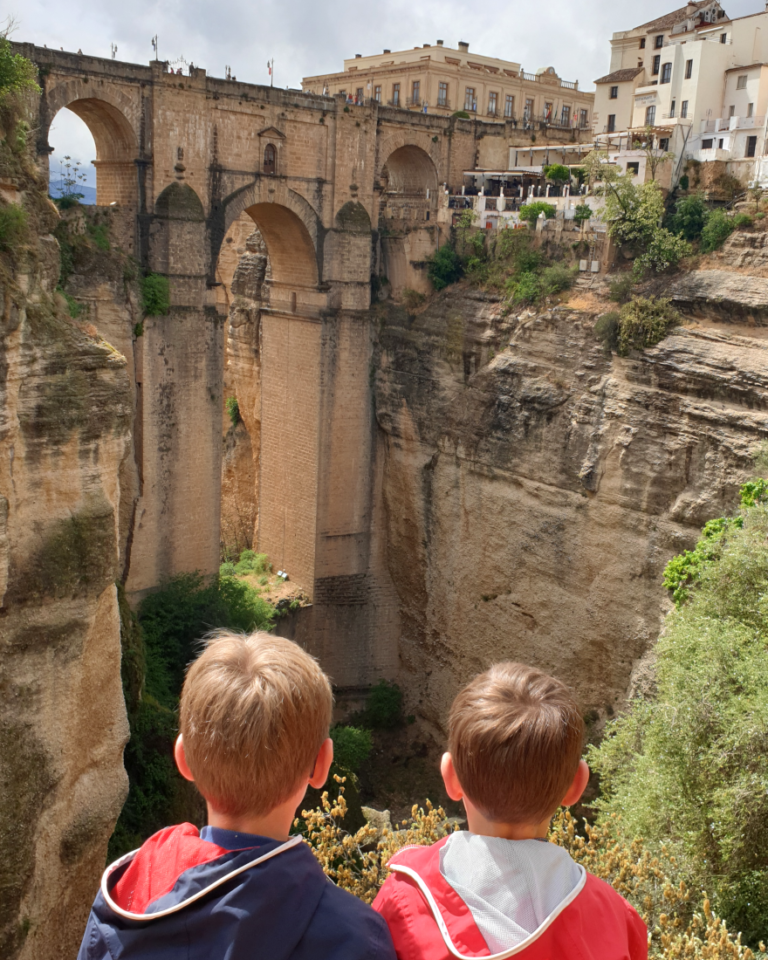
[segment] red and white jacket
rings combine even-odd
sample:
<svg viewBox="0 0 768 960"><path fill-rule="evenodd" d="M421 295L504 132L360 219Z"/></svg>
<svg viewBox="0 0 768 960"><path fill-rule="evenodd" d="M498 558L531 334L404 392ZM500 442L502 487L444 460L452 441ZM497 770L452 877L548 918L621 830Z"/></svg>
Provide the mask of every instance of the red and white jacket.
<svg viewBox="0 0 768 960"><path fill-rule="evenodd" d="M440 868L440 851L450 837L431 846L403 848L389 863L390 873L372 906L387 922L399 960L471 960L482 957L500 960L513 956L523 960L647 960L647 929L639 915L611 886L579 868L581 878L573 889L527 938L503 951L494 953L490 950L468 906L442 874Z"/></svg>

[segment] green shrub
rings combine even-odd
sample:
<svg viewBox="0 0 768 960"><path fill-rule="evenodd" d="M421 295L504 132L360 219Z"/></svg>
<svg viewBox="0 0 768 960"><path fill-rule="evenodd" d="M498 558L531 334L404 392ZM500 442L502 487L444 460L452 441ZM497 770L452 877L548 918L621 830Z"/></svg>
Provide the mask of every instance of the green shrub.
<svg viewBox="0 0 768 960"><path fill-rule="evenodd" d="M7 252L12 252L26 242L28 234L28 218L25 210L17 204L12 203L0 207L0 251Z"/></svg>
<svg viewBox="0 0 768 960"><path fill-rule="evenodd" d="M714 519L705 524L701 535L694 549L675 556L667 564L664 571L663 584L671 593L677 607L688 601L690 594L689 588L697 582L704 565L719 558L724 540L732 529L741 528L743 524L742 517Z"/></svg>
<svg viewBox="0 0 768 960"><path fill-rule="evenodd" d="M607 353L618 352L620 325L621 318L618 311L611 311L599 317L595 325L594 330L595 338L602 342Z"/></svg>
<svg viewBox="0 0 768 960"><path fill-rule="evenodd" d="M592 209L584 202L575 207L574 212L574 219L576 223L582 223L588 220L592 217L593 213Z"/></svg>
<svg viewBox="0 0 768 960"><path fill-rule="evenodd" d="M668 299L651 297L645 298L638 297L623 306L619 312L620 317L617 353L625 357L631 350L641 350L655 345L665 338L671 329L681 323L681 318Z"/></svg>
<svg viewBox="0 0 768 960"><path fill-rule="evenodd" d="M14 54L10 41L7 36L0 35L0 100L11 94L18 93L24 90L31 90L40 91L36 81L37 69L33 63L19 54Z"/></svg>
<svg viewBox="0 0 768 960"><path fill-rule="evenodd" d="M551 181L559 183L565 183L570 182L571 176L570 168L562 164L553 164L543 166L543 171L545 178Z"/></svg>
<svg viewBox="0 0 768 960"><path fill-rule="evenodd" d="M540 278L540 288L543 296L548 296L555 295L570 288L576 278L578 271L578 267L569 267L562 263L555 263L543 269Z"/></svg>
<svg viewBox="0 0 768 960"><path fill-rule="evenodd" d="M681 190L686 191L689 189L689 183L690 183L688 175L684 174L684 175L680 177L679 184Z"/></svg>
<svg viewBox="0 0 768 960"><path fill-rule="evenodd" d="M159 274L151 273L141 279L140 283L141 287L142 303L144 314L148 316L164 316L170 314L170 287L168 278Z"/></svg>
<svg viewBox="0 0 768 960"><path fill-rule="evenodd" d="M239 409L239 403L236 397L231 397L226 398L225 403L226 410L233 427L236 427L241 420L241 417Z"/></svg>
<svg viewBox="0 0 768 960"><path fill-rule="evenodd" d="M223 577L227 576L232 577L236 576L237 571L236 570L235 564L230 561L226 561L220 565L219 572L219 576Z"/></svg>
<svg viewBox="0 0 768 960"><path fill-rule="evenodd" d="M701 194L695 194L679 199L676 203L674 213L668 217L666 223L670 230L677 235L682 236L689 241L697 240L701 235L707 220L708 210Z"/></svg>
<svg viewBox="0 0 768 960"><path fill-rule="evenodd" d="M633 278L631 274L626 274L609 283L609 299L614 302L624 304L630 299L634 283Z"/></svg>
<svg viewBox="0 0 768 960"><path fill-rule="evenodd" d="M435 290L439 291L460 279L463 273L463 268L460 258L452 246L447 244L440 247L428 261L428 276Z"/></svg>
<svg viewBox="0 0 768 960"><path fill-rule="evenodd" d="M88 223L88 233L96 248L104 252L108 252L111 248L111 244L109 238L109 223L94 224Z"/></svg>
<svg viewBox="0 0 768 960"><path fill-rule="evenodd" d="M470 119L470 115L467 111L463 110L460 110L453 112L452 117L456 118L465 119Z"/></svg>
<svg viewBox="0 0 768 960"><path fill-rule="evenodd" d="M403 721L403 693L397 683L383 680L373 686L368 696L365 708L362 715L365 725L375 729L389 729L399 726Z"/></svg>
<svg viewBox="0 0 768 960"><path fill-rule="evenodd" d="M701 235L701 243L700 248L703 253L710 253L721 247L725 241L734 229L733 222L722 209L716 209L709 214Z"/></svg>
<svg viewBox="0 0 768 960"><path fill-rule="evenodd" d="M696 587L669 617L655 648L657 692L653 700L634 700L628 713L610 725L602 745L591 752L591 765L600 776L603 797L597 804L603 816L620 815L619 828L626 838L639 837L674 857L686 882L710 893L732 930L741 930L745 941L754 946L768 930L768 658L766 654L768 619L768 505L757 503L707 536L695 575Z"/></svg>
<svg viewBox="0 0 768 960"><path fill-rule="evenodd" d="M524 272L520 276L511 278L508 282L507 287L507 291L513 303L518 304L535 303L542 297L542 290L541 279L539 275L533 272Z"/></svg>
<svg viewBox="0 0 768 960"><path fill-rule="evenodd" d="M753 224L753 217L746 213L740 212L733 217L732 221L734 229L743 229L751 227Z"/></svg>
<svg viewBox="0 0 768 960"><path fill-rule="evenodd" d="M426 299L424 294L409 288L404 288L401 295L403 303L407 310L414 310L423 305Z"/></svg>
<svg viewBox="0 0 768 960"><path fill-rule="evenodd" d="M71 318L75 319L80 315L83 309L83 305L79 303L75 298L59 287L59 291L67 302L68 310Z"/></svg>
<svg viewBox="0 0 768 960"><path fill-rule="evenodd" d="M175 768L172 755L174 741L178 731L177 707L185 669L198 653L199 639L217 626L245 632L270 628L275 611L245 583L228 577L208 579L197 573L176 576L142 601L138 611L138 626L129 614L122 617L121 634L124 674L127 663L138 663L144 674L131 683L137 692L127 702L131 735L123 757L129 778L129 794L110 842L109 856L116 857L134 848L160 827L186 819L200 821L204 811L195 791L183 781Z"/></svg>
<svg viewBox="0 0 768 960"><path fill-rule="evenodd" d="M543 213L548 220L556 216L556 207L544 201L533 201L522 206L519 213L520 219L526 221L530 226L534 226L541 213Z"/></svg>
<svg viewBox="0 0 768 960"><path fill-rule="evenodd" d="M247 549L241 552L239 560L236 566L236 571L238 575L244 575L249 574L253 575L268 574L271 569L271 565L266 554L257 554L253 550Z"/></svg>
<svg viewBox="0 0 768 960"><path fill-rule="evenodd" d="M352 726L337 725L331 728L330 735L334 744L334 765L343 773L358 774L362 765L370 756L373 746L371 730Z"/></svg>

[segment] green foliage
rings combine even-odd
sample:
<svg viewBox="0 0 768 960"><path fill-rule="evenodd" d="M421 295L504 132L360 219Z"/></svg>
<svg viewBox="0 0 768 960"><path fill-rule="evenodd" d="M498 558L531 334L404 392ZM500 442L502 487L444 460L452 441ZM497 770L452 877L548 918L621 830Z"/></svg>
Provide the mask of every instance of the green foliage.
<svg viewBox="0 0 768 960"><path fill-rule="evenodd" d="M70 316L74 319L80 315L83 309L82 304L78 303L76 299L69 294L60 287L58 289L64 298L66 300Z"/></svg>
<svg viewBox="0 0 768 960"><path fill-rule="evenodd" d="M404 288L401 295L402 301L407 310L414 310L423 305L426 299L424 294L410 288Z"/></svg>
<svg viewBox="0 0 768 960"><path fill-rule="evenodd" d="M245 549L240 554L239 561L235 566L235 570L238 575L258 575L269 574L272 568L269 562L266 554L258 554L250 549Z"/></svg>
<svg viewBox="0 0 768 960"><path fill-rule="evenodd" d="M28 235L28 219L26 211L19 204L11 203L0 207L0 252L16 252L20 246L26 242Z"/></svg>
<svg viewBox="0 0 768 960"><path fill-rule="evenodd" d="M0 35L0 101L12 94L20 93L25 90L33 90L39 93L40 89L36 81L37 71L33 63L19 54L14 54L10 41L7 36Z"/></svg>
<svg viewBox="0 0 768 960"><path fill-rule="evenodd" d="M353 726L336 725L331 728L330 735L334 744L334 766L343 774L350 773L354 775L358 774L362 765L370 756L373 746L371 731L367 729Z"/></svg>
<svg viewBox="0 0 768 960"><path fill-rule="evenodd" d="M711 212L702 231L700 248L703 253L710 253L721 247L733 230L733 222L721 208Z"/></svg>
<svg viewBox="0 0 768 960"><path fill-rule="evenodd" d="M582 223L590 219L593 214L591 207L584 202L575 207L574 212L574 219L576 223Z"/></svg>
<svg viewBox="0 0 768 960"><path fill-rule="evenodd" d="M735 229L743 229L751 227L754 221L752 216L746 213L740 212L733 217L732 223Z"/></svg>
<svg viewBox="0 0 768 960"><path fill-rule="evenodd" d="M748 508L758 504L765 503L768 498L768 481L761 477L758 477L744 484L740 489L740 503L742 508Z"/></svg>
<svg viewBox="0 0 768 960"><path fill-rule="evenodd" d="M239 403L236 397L232 396L226 398L225 403L226 411L234 428L241 421L241 417L239 409Z"/></svg>
<svg viewBox="0 0 768 960"><path fill-rule="evenodd" d="M562 164L553 164L543 166L543 172L546 179L558 183L566 183L570 182L571 176L570 168Z"/></svg>
<svg viewBox="0 0 768 960"><path fill-rule="evenodd" d="M606 353L609 355L618 351L621 317L619 311L611 311L599 317L595 324L594 331L595 338L603 343Z"/></svg>
<svg viewBox="0 0 768 960"><path fill-rule="evenodd" d="M227 576L232 577L236 576L237 573L236 569L236 565L230 561L226 561L220 565L219 570L219 576L223 577Z"/></svg>
<svg viewBox="0 0 768 960"><path fill-rule="evenodd" d="M693 241L700 237L705 227L709 211L701 194L694 194L681 198L676 203L674 213L667 217L666 224L672 232L688 241Z"/></svg>
<svg viewBox="0 0 768 960"><path fill-rule="evenodd" d="M546 219L554 218L556 214L556 206L539 200L524 204L521 208L519 213L520 219L526 221L530 226L534 226L539 216L543 213Z"/></svg>
<svg viewBox="0 0 768 960"><path fill-rule="evenodd" d="M679 184L681 190L686 191L689 189L689 183L690 183L688 175L684 173L684 175L680 177Z"/></svg>
<svg viewBox="0 0 768 960"><path fill-rule="evenodd" d="M697 586L669 617L655 649L657 693L653 701L635 700L628 713L610 725L604 742L591 752L591 766L600 774L603 799L597 804L604 815L620 814L619 829L629 838L637 836L676 857L683 879L714 895L719 909L732 930L741 930L745 941L755 946L768 927L768 660L765 653L768 634L768 505L759 502L744 509L740 523L724 519L706 527L698 565L689 564ZM684 569L668 579L684 585Z"/></svg>
<svg viewBox="0 0 768 960"><path fill-rule="evenodd" d="M460 110L453 112L452 117L456 118L465 119L470 119L470 115L467 111L463 110Z"/></svg>
<svg viewBox="0 0 768 960"><path fill-rule="evenodd" d="M625 275L611 282L609 286L609 299L614 302L619 303L625 303L630 299L634 283L631 273Z"/></svg>
<svg viewBox="0 0 768 960"><path fill-rule="evenodd" d="M111 248L111 244L109 238L109 224L105 222L96 224L88 221L87 230L89 235L96 247L103 252L108 252Z"/></svg>
<svg viewBox="0 0 768 960"><path fill-rule="evenodd" d="M151 273L141 279L140 283L141 287L143 313L148 316L164 316L170 313L170 287L168 278L159 274Z"/></svg>
<svg viewBox="0 0 768 960"><path fill-rule="evenodd" d="M595 325L594 332L597 339L603 342L607 350L626 356L633 350L641 350L653 346L662 340L673 327L681 324L681 318L668 299L651 297L646 298L638 297L623 305L619 311L612 311L600 317Z"/></svg>
<svg viewBox="0 0 768 960"><path fill-rule="evenodd" d="M403 692L397 683L381 679L379 683L373 686L368 696L365 708L362 713L362 721L364 726L374 729L392 729L402 724L404 720L403 713Z"/></svg>
<svg viewBox="0 0 768 960"><path fill-rule="evenodd" d="M178 575L142 601L138 613L139 638L129 618L123 617L122 632L124 679L125 683L127 656L131 664L145 667L143 678L133 680L130 696L126 693L131 733L124 757L130 784L129 794L110 843L109 855L115 857L137 846L153 832L180 819L196 819L202 814L198 798L176 771L172 755L173 745L177 732L177 705L186 666L197 655L200 638L217 626L248 632L257 629L269 629L274 616L273 608L244 582L228 577L207 580L198 573Z"/></svg>
<svg viewBox="0 0 768 960"><path fill-rule="evenodd" d="M133 335L135 339L142 337L144 333L144 325L143 321L135 323L133 330Z"/></svg>
<svg viewBox="0 0 768 960"><path fill-rule="evenodd" d="M460 279L463 273L462 261L452 246L447 244L440 247L428 262L428 276L435 290L439 291Z"/></svg>
<svg viewBox="0 0 768 960"><path fill-rule="evenodd" d="M743 527L742 517L714 519L705 524L701 536L694 549L673 557L667 564L664 571L663 582L664 587L672 592L673 602L679 607L689 599L690 589L698 580L704 565L719 558L723 542L730 530Z"/></svg>

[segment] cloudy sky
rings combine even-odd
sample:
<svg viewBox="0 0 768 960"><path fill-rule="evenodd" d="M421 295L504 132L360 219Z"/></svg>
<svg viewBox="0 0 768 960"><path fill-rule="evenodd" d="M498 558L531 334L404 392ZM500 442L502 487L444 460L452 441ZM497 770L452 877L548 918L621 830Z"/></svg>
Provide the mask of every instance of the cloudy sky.
<svg viewBox="0 0 768 960"><path fill-rule="evenodd" d="M12 39L109 58L111 43L118 44L118 60L145 63L153 58L151 36L158 35L160 59L183 58L207 69L210 75L222 77L228 65L240 81L268 84L267 59L275 59L275 85L299 87L301 77L339 70L345 57L407 48L441 39L454 48L459 40L467 41L475 52L520 62L527 71L552 64L563 79L578 80L585 89L593 89L591 81L608 70L610 35L674 10L676 0L645 0L639 4L625 0L547 0L546 4L524 0L479 4L474 0L384 0L376 4L337 0L322 4L316 0L215 0L129 0L67 0L66 5L52 0L11 0L5 6L19 23ZM81 159L86 167L95 154L91 138L81 121L63 110L52 129L51 142L56 149L51 169L58 167L57 158L66 153ZM764 10L763 0L725 0L724 6L731 18Z"/></svg>

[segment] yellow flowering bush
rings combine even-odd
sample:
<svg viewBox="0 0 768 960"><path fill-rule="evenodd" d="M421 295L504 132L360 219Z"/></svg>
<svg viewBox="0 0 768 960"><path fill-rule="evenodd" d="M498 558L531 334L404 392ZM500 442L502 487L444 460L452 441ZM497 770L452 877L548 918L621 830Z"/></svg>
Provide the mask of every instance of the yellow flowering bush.
<svg viewBox="0 0 768 960"><path fill-rule="evenodd" d="M755 954L728 930L724 922L713 911L706 894L697 895L682 882L674 882L678 867L676 859L662 847L660 855L654 855L638 838L629 843L621 839L616 828L616 817L606 817L596 827L585 824L583 833L579 832L576 820L566 811L560 811L554 819L549 840L567 849L572 858L590 872L609 883L637 909L649 928L649 956L666 960L755 960ZM347 807L344 797L344 778L336 777L340 784L339 795L334 801L324 792L320 808L303 812L294 825L302 829L325 873L338 885L370 904L389 873L387 863L398 850L407 846L432 844L457 828L448 818L444 810L427 801L424 808L413 806L410 820L381 831L369 823L352 835L344 829L343 822ZM767 955L765 945L760 943L759 957Z"/></svg>

